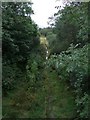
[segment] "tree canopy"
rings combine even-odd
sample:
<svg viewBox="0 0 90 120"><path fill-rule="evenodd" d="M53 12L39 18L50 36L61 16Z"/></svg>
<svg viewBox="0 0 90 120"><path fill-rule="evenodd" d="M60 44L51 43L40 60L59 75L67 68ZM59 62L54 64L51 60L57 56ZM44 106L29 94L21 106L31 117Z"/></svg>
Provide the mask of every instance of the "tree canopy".
<svg viewBox="0 0 90 120"><path fill-rule="evenodd" d="M37 28L37 26L32 20L30 16L33 12L31 7L32 3L25 3L19 2L21 3L17 2L15 3L13 2L10 2L6 3L2 3L2 13L3 11L2 18L2 32L3 48L3 60L7 60L6 59L10 61L10 62L21 61L26 60L28 56L29 55L31 50L38 44L39 44Z"/></svg>

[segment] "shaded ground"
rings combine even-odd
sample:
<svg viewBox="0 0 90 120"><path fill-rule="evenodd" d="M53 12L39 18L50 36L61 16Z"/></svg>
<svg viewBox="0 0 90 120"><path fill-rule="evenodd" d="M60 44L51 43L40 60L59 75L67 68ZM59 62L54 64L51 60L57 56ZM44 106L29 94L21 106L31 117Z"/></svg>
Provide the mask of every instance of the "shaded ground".
<svg viewBox="0 0 90 120"><path fill-rule="evenodd" d="M24 84L21 85L22 87L19 86L16 90L10 93L9 93L8 97L4 97L3 100L3 113L4 117L8 117L31 118L70 118L74 117L75 113L75 106L73 94L70 90L68 92L67 89L67 85L65 83L61 82L57 75L56 71L53 71L49 69L45 68L43 75L44 75L44 79L42 83L43 84L41 88L40 86L35 92L31 91L27 84L26 85ZM28 87L28 91L27 89Z"/></svg>
<svg viewBox="0 0 90 120"><path fill-rule="evenodd" d="M69 86L65 85L67 84L61 81L60 80L57 75L56 71L53 71L49 69L46 69L45 72L46 77L45 81L46 95L46 116L49 118L70 118L74 117L75 113L75 106L73 93L69 90L68 92L67 87Z"/></svg>
<svg viewBox="0 0 90 120"><path fill-rule="evenodd" d="M3 117L6 118L73 118L75 115L75 107L74 96L72 92L72 90L67 90L67 84L63 81L60 80L56 72L50 68L44 67L46 68L43 68L41 73L43 77L41 82L39 80L38 87L30 87L30 80L29 82L25 82L25 81L21 83L18 83L18 85L16 89L12 91L10 91L6 97L3 97ZM47 42L45 38L43 37L41 37L41 44L47 44ZM47 53L47 48L46 51ZM36 85L37 86L37 82Z"/></svg>

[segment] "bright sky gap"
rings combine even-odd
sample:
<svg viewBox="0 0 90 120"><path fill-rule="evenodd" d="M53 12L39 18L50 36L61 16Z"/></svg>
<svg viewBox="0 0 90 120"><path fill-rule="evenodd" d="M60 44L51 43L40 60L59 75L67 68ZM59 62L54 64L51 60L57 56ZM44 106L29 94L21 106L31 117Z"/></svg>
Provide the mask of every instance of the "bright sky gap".
<svg viewBox="0 0 90 120"><path fill-rule="evenodd" d="M62 5L62 0L58 1L54 0L32 0L33 3L32 8L34 11L34 15L31 16L32 18L40 28L48 27L48 18L52 16L53 16L53 14L58 10L54 8L56 7L54 6L58 5L58 2L61 7Z"/></svg>

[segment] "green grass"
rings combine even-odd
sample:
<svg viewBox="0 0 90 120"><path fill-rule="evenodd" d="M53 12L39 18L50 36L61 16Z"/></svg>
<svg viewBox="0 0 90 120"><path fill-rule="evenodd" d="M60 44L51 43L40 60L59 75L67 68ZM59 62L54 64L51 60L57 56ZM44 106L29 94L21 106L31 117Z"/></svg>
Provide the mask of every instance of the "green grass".
<svg viewBox="0 0 90 120"><path fill-rule="evenodd" d="M74 96L72 91L71 90L67 90L67 84L59 79L57 74L56 71L52 70L49 69L51 68L45 68L43 71L44 78L40 83L40 87L38 87L35 91L34 89L36 88L31 88L30 86L30 82L26 82L24 81L20 84L18 84L15 90L11 91L10 91L6 97L3 97L3 117L6 118L73 118L75 114L75 109Z"/></svg>
<svg viewBox="0 0 90 120"><path fill-rule="evenodd" d="M75 108L74 96L72 92L73 91L67 90L68 85L67 87L67 84L59 79L58 78L57 73L55 71L47 70L45 71L47 71L46 74L48 79L46 81L46 85L47 91L46 89L48 101L47 102L48 106L47 104L48 110L47 108L47 112L48 114L49 112L48 117L52 118L50 117L61 118L73 118L75 114L75 110L76 106Z"/></svg>
<svg viewBox="0 0 90 120"><path fill-rule="evenodd" d="M15 89L15 90L8 93L8 96L4 97L3 98L3 115L6 119L6 117L9 118L13 117L18 118L29 118L38 117L42 117L44 110L44 102L43 104L44 99L44 95L43 90L41 93L41 88L33 92L32 93L32 88L29 87L29 84L31 83L23 83L23 84L17 87L17 89Z"/></svg>

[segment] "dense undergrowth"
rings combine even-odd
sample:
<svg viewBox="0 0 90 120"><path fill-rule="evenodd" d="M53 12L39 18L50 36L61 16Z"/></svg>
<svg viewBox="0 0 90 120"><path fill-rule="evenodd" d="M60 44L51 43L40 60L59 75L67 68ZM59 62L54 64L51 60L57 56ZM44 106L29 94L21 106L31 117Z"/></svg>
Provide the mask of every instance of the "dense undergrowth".
<svg viewBox="0 0 90 120"><path fill-rule="evenodd" d="M89 55L88 52L88 48L90 48L90 44L88 42L88 21L87 16L89 3L71 3L67 4L64 8L59 10L54 16L56 18L54 27L43 29L39 30L36 24L32 20L30 16L33 12L31 7L32 3L18 3L6 2L2 4L2 46L3 50L2 61L2 80L3 102L3 118L45 118L49 117L52 118L56 117L69 118L73 118L77 119L82 118L89 118L88 105L89 105L88 101L90 97L88 88L90 87L90 83L88 79L90 75L90 67L88 64L88 59ZM49 53L46 60L47 51ZM40 40L40 35L43 36Z"/></svg>
<svg viewBox="0 0 90 120"><path fill-rule="evenodd" d="M23 117L30 117L30 113L31 115L33 112L33 116L35 115L33 111L34 110L35 110L38 105L38 99L36 103L36 92L38 92L38 88L42 87L43 81L43 73L41 76L41 74L43 70L43 63L45 60L45 49L42 44L41 46L40 43L38 29L37 25L34 22L31 18L31 14L33 14L33 11L31 7L32 3L30 2L24 2L26 3L20 2L3 2L2 5L2 47L3 51L2 58L2 82L3 102L2 109L3 115L1 115L5 118L17 118L22 116L23 114ZM42 111L42 107L40 107L40 111ZM32 108L33 105L33 110L31 107ZM29 112L32 111L31 113Z"/></svg>
<svg viewBox="0 0 90 120"><path fill-rule="evenodd" d="M5 68L3 65L3 118L29 118L44 117L44 111L45 107L44 103L45 99L45 93L43 89L44 83L43 72L44 68L44 64L43 64L45 60L44 56L44 54L42 58L42 53L40 53L40 51L38 55L38 49L39 50L43 49L42 50L41 52L45 52L43 47L42 46L36 47L36 53L34 48L34 53L32 50L32 54L30 54L26 67L25 71L22 72L19 68L17 70L17 66L11 66L10 68L10 65L5 66ZM9 110L7 109L9 106ZM8 67L8 71L7 69Z"/></svg>
<svg viewBox="0 0 90 120"><path fill-rule="evenodd" d="M50 58L47 62L48 66L51 67L57 71L58 75L62 81L66 81L70 90L70 88L74 91L75 97L75 101L77 108L77 113L76 117L77 119L82 118L88 118L89 116L89 106L88 108L89 102L89 96L90 92L89 88L90 84L89 79L90 74L89 57L90 57L89 54L90 45L88 36L90 32L89 22L88 16L89 18L89 12L90 2L86 3L87 2L72 2L70 3L66 3L64 9L60 9L62 8L59 6L56 7L59 8L58 12L53 15L55 16L51 18L51 21L56 21L54 22L53 23L53 29L48 28L50 35L48 33L47 28L46 31L47 35L46 36L49 44L49 48L51 52L51 56L49 56ZM52 19L54 18L55 20ZM45 33L45 28L44 31Z"/></svg>
<svg viewBox="0 0 90 120"><path fill-rule="evenodd" d="M67 51L64 51L62 52L58 55L52 55L48 61L48 63L47 61L48 67L52 67L53 70L54 68L57 72L60 78L60 80L65 81L66 81L66 82L69 86L69 88L72 88L75 94L75 100L77 108L77 116L81 118L88 118L88 98L89 100L88 94L89 90L88 92L88 84L89 86L88 79L88 73L89 75L88 66L88 47L90 46L86 45L81 48L77 48L77 50L72 44L71 47L69 47Z"/></svg>

